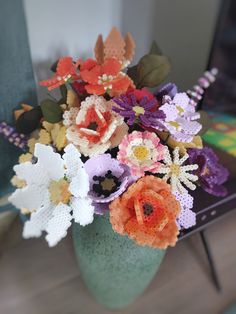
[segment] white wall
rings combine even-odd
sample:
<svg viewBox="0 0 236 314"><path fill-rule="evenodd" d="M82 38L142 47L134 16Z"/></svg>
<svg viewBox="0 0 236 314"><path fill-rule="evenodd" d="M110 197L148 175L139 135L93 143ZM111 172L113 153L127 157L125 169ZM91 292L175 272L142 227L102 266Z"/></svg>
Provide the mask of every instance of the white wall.
<svg viewBox="0 0 236 314"><path fill-rule="evenodd" d="M148 50L153 38L157 41L164 52L171 58L173 66L170 79L176 82L182 88L188 88L194 83L205 67L212 36L219 0L93 0L24 0L29 36L31 52L37 79L45 78L47 68L52 61L65 54L69 54L75 57L87 57L92 55L92 50L98 34L103 33L105 37L113 25L118 26L123 32L130 31L133 35L137 44L136 60Z"/></svg>

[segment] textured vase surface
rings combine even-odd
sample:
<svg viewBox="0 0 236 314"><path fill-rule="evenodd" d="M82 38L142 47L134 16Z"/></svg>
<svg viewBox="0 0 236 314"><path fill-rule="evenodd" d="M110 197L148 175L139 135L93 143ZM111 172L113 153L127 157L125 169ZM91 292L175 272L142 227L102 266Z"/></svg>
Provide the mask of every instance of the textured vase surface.
<svg viewBox="0 0 236 314"><path fill-rule="evenodd" d="M73 239L76 257L80 268L81 275L88 289L98 302L111 309L116 309L123 308L132 303L147 287L157 271L162 261L165 254L165 250L152 249L148 247L142 247L137 245L131 240L114 232L110 223L108 215L97 216L92 224L82 228L79 224L73 224Z"/></svg>

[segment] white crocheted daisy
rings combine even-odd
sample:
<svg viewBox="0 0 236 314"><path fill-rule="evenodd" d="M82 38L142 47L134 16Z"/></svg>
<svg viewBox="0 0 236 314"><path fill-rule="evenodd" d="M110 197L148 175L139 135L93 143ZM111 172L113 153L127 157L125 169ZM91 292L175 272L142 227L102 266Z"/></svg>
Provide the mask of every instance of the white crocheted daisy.
<svg viewBox="0 0 236 314"><path fill-rule="evenodd" d="M62 157L49 146L40 144L36 144L34 154L37 159L37 163L26 162L13 167L17 177L25 182L24 187L16 190L10 197L9 201L19 209L27 209L31 214L30 219L25 223L23 233L24 238L37 237L41 236L43 231L47 231L46 239L50 246L54 246L67 234L67 230L71 225L72 219L83 226L89 224L93 221L94 209L91 203L91 199L87 196L89 189L89 179L82 162L80 158L80 154L73 144L67 145L64 150L65 152Z"/></svg>
<svg viewBox="0 0 236 314"><path fill-rule="evenodd" d="M182 185L184 184L187 188L191 190L195 190L196 186L193 182L197 182L198 178L197 176L190 173L188 173L198 168L198 164L184 165L184 162L189 158L188 154L186 154L180 158L179 151L179 147L176 147L173 152L173 159L172 159L168 148L166 146L163 160L164 164L162 164L158 170L158 173L164 174L163 180L170 181L172 192L186 193L186 188Z"/></svg>

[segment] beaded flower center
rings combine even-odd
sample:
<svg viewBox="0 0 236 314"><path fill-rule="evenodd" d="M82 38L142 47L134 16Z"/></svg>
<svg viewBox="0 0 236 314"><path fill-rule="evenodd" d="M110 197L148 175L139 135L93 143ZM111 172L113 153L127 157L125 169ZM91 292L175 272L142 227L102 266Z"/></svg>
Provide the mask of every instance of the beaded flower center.
<svg viewBox="0 0 236 314"><path fill-rule="evenodd" d="M60 76L57 76L57 80L60 81L63 79L65 83L69 81L69 79L70 81L72 77L71 74L68 74L62 77Z"/></svg>
<svg viewBox="0 0 236 314"><path fill-rule="evenodd" d="M182 107L178 106L176 106L177 109L180 115L184 113L184 109Z"/></svg>
<svg viewBox="0 0 236 314"><path fill-rule="evenodd" d="M145 203L143 206L143 211L145 216L148 216L152 214L154 209L153 210L153 205L149 203Z"/></svg>
<svg viewBox="0 0 236 314"><path fill-rule="evenodd" d="M174 121L171 121L167 123L169 124L169 125L177 129L181 128L180 127L180 124L178 122Z"/></svg>
<svg viewBox="0 0 236 314"><path fill-rule="evenodd" d="M135 113L136 116L138 116L145 113L145 109L142 107L137 105L132 108Z"/></svg>
<svg viewBox="0 0 236 314"><path fill-rule="evenodd" d="M98 182L93 184L93 190L98 196L102 196L107 197L111 195L113 193L117 191L120 186L120 183L118 178L114 175L113 175L111 170L108 170L105 176L94 176L93 178L94 182Z"/></svg>
<svg viewBox="0 0 236 314"><path fill-rule="evenodd" d="M175 164L172 164L170 167L171 174L177 176L177 178L180 174L180 166Z"/></svg>
<svg viewBox="0 0 236 314"><path fill-rule="evenodd" d="M138 146L134 147L133 152L134 155L137 160L142 161L146 160L149 154L149 151L147 147L143 146L139 145L141 146Z"/></svg>
<svg viewBox="0 0 236 314"><path fill-rule="evenodd" d="M71 194L69 190L69 184L67 180L63 178L58 181L54 181L54 179L50 184L49 188L50 198L53 203L57 205L57 204L61 203L66 204L70 201L71 195Z"/></svg>
<svg viewBox="0 0 236 314"><path fill-rule="evenodd" d="M165 210L165 207L164 207L160 197L156 193L151 190L146 190L148 191L143 192L134 202L135 211L137 220L140 225L146 224L148 226L153 229L157 231L161 231L165 226L167 224L168 220Z"/></svg>
<svg viewBox="0 0 236 314"><path fill-rule="evenodd" d="M86 127L91 130L96 131L98 127L98 123L95 121L91 122L90 122L88 126Z"/></svg>
<svg viewBox="0 0 236 314"><path fill-rule="evenodd" d="M112 82L115 78L115 77L111 75L103 74L102 76L98 76L98 85L103 85L105 91L108 92L112 89Z"/></svg>

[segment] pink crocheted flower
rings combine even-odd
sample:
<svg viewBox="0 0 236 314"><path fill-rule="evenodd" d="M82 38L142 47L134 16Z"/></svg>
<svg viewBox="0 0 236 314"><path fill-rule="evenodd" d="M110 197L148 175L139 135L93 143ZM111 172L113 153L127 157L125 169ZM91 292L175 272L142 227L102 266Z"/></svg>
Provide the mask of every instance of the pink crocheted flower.
<svg viewBox="0 0 236 314"><path fill-rule="evenodd" d="M133 131L131 134L125 136L119 146L119 150L117 158L120 162L129 166L131 170L131 174L135 176L144 176L146 171L155 173L159 169L160 165L159 161L163 159L164 155L164 145L160 144L160 140L155 133L146 131L144 132Z"/></svg>

